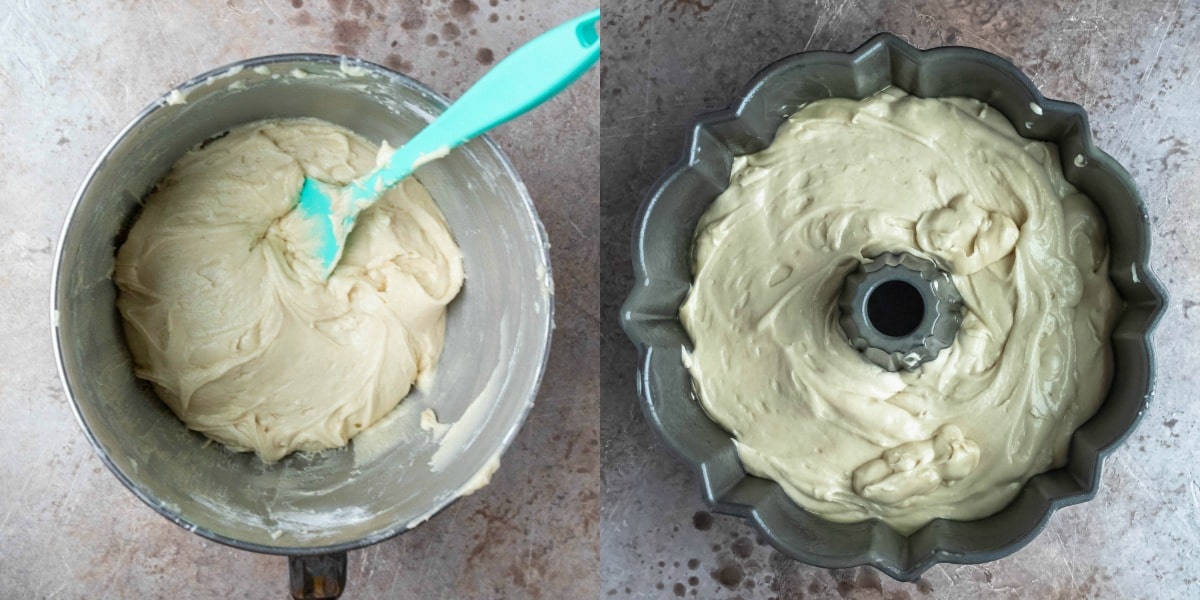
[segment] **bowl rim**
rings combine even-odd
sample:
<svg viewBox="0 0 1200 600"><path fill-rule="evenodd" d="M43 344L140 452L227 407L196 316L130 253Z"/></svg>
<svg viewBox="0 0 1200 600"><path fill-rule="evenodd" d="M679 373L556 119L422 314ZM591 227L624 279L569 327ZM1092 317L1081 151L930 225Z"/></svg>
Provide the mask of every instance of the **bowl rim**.
<svg viewBox="0 0 1200 600"><path fill-rule="evenodd" d="M1037 536L1057 509L1092 499L1098 490L1103 460L1134 431L1153 396L1155 383L1154 348L1150 338L1168 303L1167 293L1153 273L1149 263L1150 239L1149 219L1144 202L1130 175L1116 160L1094 146L1085 110L1079 104L1045 98L1031 80L1008 59L974 47L944 46L920 50L890 32L876 34L851 52L809 51L788 55L764 67L744 84L727 107L695 116L687 127L683 155L648 188L633 221L631 256L635 281L620 310L619 320L625 333L638 350L637 390L643 415L661 443L701 478L704 500L714 512L745 518L776 548L789 557L818 567L841 568L870 565L899 581L914 581L927 569L939 563L974 564L992 561L1017 551ZM1135 284L1144 287L1150 297L1136 304L1149 311L1136 341L1147 362L1147 382L1138 411L1121 434L1097 450L1089 483L1076 492L1050 496L1046 510L1026 533L997 548L978 550L948 549L938 544L939 534L924 555L911 556L907 545L898 553L880 549L881 541L875 534L851 556L822 554L783 542L762 514L778 509L769 506L777 500L764 494L727 498L737 485L747 481L763 482L771 492L783 490L777 482L743 473L734 484L718 487L722 468L708 459L696 460L678 432L670 430L657 415L653 381L655 351L679 346L674 342L662 343L647 333L635 315L646 303L644 297L656 280L646 267L645 239L650 236L649 218L671 185L700 162L701 139L713 139L713 127L739 121L774 74L808 64L838 62L843 71L852 73L864 59L880 52L893 52L922 66L923 61L953 57L982 64L1011 78L1011 85L1028 95L1046 115L1054 115L1077 124L1083 155L1117 178L1128 190L1141 221L1136 225L1141 242L1135 246ZM871 527L885 526L907 544L920 533L951 521L939 519L904 537L875 517L859 523ZM733 436L716 424L694 400L685 411L713 424L732 440ZM787 496L788 509L811 515ZM1058 469L1033 475L1021 489ZM897 84L895 76L889 73L883 86ZM1126 299L1126 312L1133 305Z"/></svg>
<svg viewBox="0 0 1200 600"><path fill-rule="evenodd" d="M412 77L376 63L356 57L321 53L282 53L251 57L211 69L174 86L144 107L108 143L92 164L70 203L58 236L50 282L50 330L57 371L75 418L99 459L118 480L139 499L163 517L190 532L226 546L259 553L289 556L310 556L341 553L375 544L399 535L427 521L462 498L464 494L458 494L441 501L415 521L398 522L352 541L309 547L272 546L241 540L218 533L189 521L178 510L166 505L136 483L118 467L95 436L80 407L66 370L60 326L59 297L67 274L63 273L64 243L76 220L76 214L86 193L114 150L155 111L170 107L173 92L185 92L238 68L247 69L281 63L300 62L332 66L361 68L418 92L439 105L438 112L444 111L451 103L448 99ZM546 271L546 282L553 282L549 238L529 191L510 159L490 135L484 134L477 137L494 155L516 187L521 208L533 225L535 241L540 247L540 260ZM536 400L546 369L553 340L555 299L554 288L549 285L546 314L538 323L545 331L545 343L531 388L531 398L520 407L516 418L494 450L492 455L499 458L507 451L524 424Z"/></svg>

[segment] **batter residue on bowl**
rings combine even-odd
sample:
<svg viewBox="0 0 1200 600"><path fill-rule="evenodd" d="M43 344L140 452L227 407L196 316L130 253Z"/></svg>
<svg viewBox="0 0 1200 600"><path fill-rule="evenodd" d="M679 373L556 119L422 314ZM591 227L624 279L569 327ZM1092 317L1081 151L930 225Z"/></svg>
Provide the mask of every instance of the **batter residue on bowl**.
<svg viewBox="0 0 1200 600"><path fill-rule="evenodd" d="M428 384L442 349L447 304L456 297L463 283L462 256L438 208L416 178L405 179L360 216L340 262L327 282L309 277L281 218L294 208L305 175L342 186L375 166L376 153L365 139L330 123L306 119L259 122L242 126L182 157L150 196L118 253L114 277L119 290L118 303L138 376L151 382L161 398L190 427L238 451L252 450L269 463L297 450L320 450L343 445L395 407L412 388Z"/></svg>
<svg viewBox="0 0 1200 600"><path fill-rule="evenodd" d="M1004 116L980 101L962 98L920 99L891 87L865 100L831 99L810 103L786 121L767 150L735 159L729 187L704 214L696 230L693 287L679 314L695 345L685 359L704 408L713 419L734 434L740 457L749 473L774 480L801 506L830 520L846 522L878 517L906 534L939 517L966 520L988 516L1005 506L1031 476L1064 463L1071 433L1097 410L1111 379L1110 335L1120 302L1109 279L1105 224L1091 201L1063 179L1055 145L1021 138ZM863 262L885 252L905 252L932 260L950 273L964 301L963 323L952 346L914 372L888 372L868 361L849 345L838 323L837 302L845 276Z"/></svg>

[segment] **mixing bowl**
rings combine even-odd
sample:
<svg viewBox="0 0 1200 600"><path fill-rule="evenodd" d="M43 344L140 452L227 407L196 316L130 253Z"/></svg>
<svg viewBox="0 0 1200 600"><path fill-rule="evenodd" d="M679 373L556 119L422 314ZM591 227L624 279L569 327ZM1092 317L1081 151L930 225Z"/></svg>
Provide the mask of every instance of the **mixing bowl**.
<svg viewBox="0 0 1200 600"><path fill-rule="evenodd" d="M364 61L325 55L279 55L252 59L212 71L185 83L144 110L106 148L78 191L61 234L52 286L53 336L61 376L82 427L103 462L135 494L167 519L205 537L240 549L309 558L292 558L293 592L335 597L344 586L345 551L383 540L421 523L456 499L486 483L532 405L545 366L552 327L553 295L546 235L523 183L500 149L485 135L416 173L440 207L463 253L467 283L448 310L444 351L430 388L414 392L380 423L356 437L348 447L311 454L295 454L268 466L251 453L234 453L185 428L145 383L135 378L115 302L117 290L111 279L115 252L139 211L139 203L185 151L239 124L274 117L315 117L346 127L374 142L403 143L448 105L446 100L410 78ZM419 424L422 409L433 408L442 423L454 423L439 444Z"/></svg>
<svg viewBox="0 0 1200 600"><path fill-rule="evenodd" d="M622 326L640 351L638 385L646 418L669 448L702 476L705 498L716 511L746 518L780 551L806 563L831 569L870 564L898 580L913 580L935 563L980 563L1017 551L1039 532L1055 509L1092 499L1099 483L1102 459L1132 431L1152 395L1154 370L1149 334L1166 305L1165 293L1148 268L1149 228L1147 215L1130 176L1114 159L1094 147L1084 110L1077 105L1044 98L1026 76L1004 58L972 48L952 47L921 51L890 34L879 34L852 53L812 52L785 57L757 74L728 109L699 117L690 131L688 147L682 159L651 189L636 220L632 252L636 283L621 311ZM996 514L976 521L935 520L907 537L879 520L834 524L796 506L777 483L748 475L741 465L730 434L709 419L694 396L691 380L680 355L692 345L677 316L690 286L693 232L701 215L728 184L733 157L766 149L782 122L804 104L827 97L866 98L890 84L921 97L965 96L981 100L1000 110L1025 137L1057 143L1066 179L1092 198L1108 222L1111 251L1110 277L1125 304L1112 336L1116 374L1100 410L1072 435L1067 465L1032 477L1012 503Z"/></svg>

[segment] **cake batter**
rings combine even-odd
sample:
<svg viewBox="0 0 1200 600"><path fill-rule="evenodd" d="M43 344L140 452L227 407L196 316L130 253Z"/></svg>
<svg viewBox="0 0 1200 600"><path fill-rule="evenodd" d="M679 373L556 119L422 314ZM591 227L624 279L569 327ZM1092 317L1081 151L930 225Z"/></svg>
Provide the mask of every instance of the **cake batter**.
<svg viewBox="0 0 1200 600"><path fill-rule="evenodd" d="M462 256L438 208L416 178L405 179L360 216L340 262L327 282L313 276L299 233L283 218L296 204L305 175L342 186L375 167L376 153L367 141L347 130L319 120L264 121L242 126L182 157L150 196L118 253L114 278L119 289L118 304L138 376L151 382L162 399L188 426L238 451L251 450L270 463L294 451L315 451L343 445L395 407L415 385L428 385L442 349L446 308L463 284Z"/></svg>
<svg viewBox="0 0 1200 600"><path fill-rule="evenodd" d="M1064 463L1071 433L1096 411L1107 390L1113 368L1109 339L1120 302L1109 279L1105 224L1092 203L1063 178L1055 145L1021 138L1005 117L984 103L964 98L919 99L892 87L866 100L828 99L809 104L786 121L767 150L735 159L729 187L703 215L696 230L693 285L679 315L695 346L684 357L704 409L732 434L747 472L776 481L802 507L833 521L849 522L878 517L906 534L939 517L967 520L991 515L1010 502L1029 477ZM837 301L845 276L863 262L885 252L906 252L932 260L950 273L964 300L963 323L952 346L914 372L890 373L868 361L849 345L838 323Z"/></svg>

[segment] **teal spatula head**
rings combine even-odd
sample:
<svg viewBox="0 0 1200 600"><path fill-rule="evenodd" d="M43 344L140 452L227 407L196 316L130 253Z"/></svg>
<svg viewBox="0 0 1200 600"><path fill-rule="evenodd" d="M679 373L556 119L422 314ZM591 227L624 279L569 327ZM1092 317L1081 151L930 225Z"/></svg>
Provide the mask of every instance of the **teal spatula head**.
<svg viewBox="0 0 1200 600"><path fill-rule="evenodd" d="M549 30L514 51L490 70L432 123L392 154L385 165L341 188L310 178L304 180L297 207L284 218L294 221L286 226L302 231L307 244L297 250L311 255L320 279L326 279L340 259L347 236L353 228L358 214L371 205L384 193L426 162L439 158L471 139L532 109L557 94L577 79L597 61L600 55L600 43L596 28L601 12L597 9Z"/></svg>

